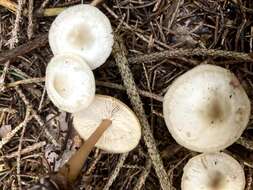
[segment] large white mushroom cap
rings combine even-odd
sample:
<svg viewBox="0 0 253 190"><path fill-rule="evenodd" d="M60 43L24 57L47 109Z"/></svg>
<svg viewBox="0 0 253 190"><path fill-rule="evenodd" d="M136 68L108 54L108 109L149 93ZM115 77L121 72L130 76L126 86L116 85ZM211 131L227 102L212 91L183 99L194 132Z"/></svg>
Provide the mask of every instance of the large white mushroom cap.
<svg viewBox="0 0 253 190"><path fill-rule="evenodd" d="M241 135L246 127L249 120L250 112L250 102L244 90L235 76L230 71L218 66L208 65L202 65L196 67L179 77L169 88L164 98L163 107L164 116L166 124L171 134L179 144L189 149L200 152L211 152L221 150L229 146L237 140Z"/></svg>
<svg viewBox="0 0 253 190"><path fill-rule="evenodd" d="M139 121L136 116L130 108L123 103L117 99L109 96L100 95L96 95L91 105L86 109L74 114L74 118L73 121L74 127L82 138L85 140L89 138L90 136L96 129L100 124L103 119L109 119L113 122L108 129L104 132L102 136L99 140L96 145L99 148L109 152L116 153L120 153L127 152L131 150L137 146L141 137L141 129Z"/></svg>
<svg viewBox="0 0 253 190"><path fill-rule="evenodd" d="M109 19L97 8L93 6L89 5L76 5L68 8L58 15L52 24L49 31L49 43L52 50L54 54L60 54L68 52L77 54L84 58L92 69L94 69L98 67L104 63L111 53L113 42L112 28Z"/></svg>
<svg viewBox="0 0 253 190"><path fill-rule="evenodd" d="M189 160L184 169L183 175L181 183L181 189L184 190L244 190L245 184L245 175L243 169L239 163L235 159L228 155L224 153L209 153L207 154L203 154L196 156Z"/></svg>
<svg viewBox="0 0 253 190"><path fill-rule="evenodd" d="M95 81L93 73L90 68L82 58L78 56L70 54L63 55L57 55L52 58L47 67L46 72L46 77L45 82L46 88L48 95L51 100L59 109L72 113L79 111L89 106L93 99L95 95Z"/></svg>

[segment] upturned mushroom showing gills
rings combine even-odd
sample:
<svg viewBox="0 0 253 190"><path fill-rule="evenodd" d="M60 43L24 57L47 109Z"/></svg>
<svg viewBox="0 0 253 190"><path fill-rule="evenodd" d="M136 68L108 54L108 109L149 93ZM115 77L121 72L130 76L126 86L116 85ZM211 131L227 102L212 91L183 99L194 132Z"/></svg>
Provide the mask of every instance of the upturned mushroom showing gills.
<svg viewBox="0 0 253 190"><path fill-rule="evenodd" d="M117 99L109 96L100 95L96 95L92 103L88 108L74 114L73 123L74 127L82 138L85 140L89 138L92 133L94 132L101 122L101 120L109 120L112 122L110 127L106 130L102 136L96 144L97 147L106 151L113 153L122 153L127 152L131 150L136 147L139 142L141 135L141 129L139 121L136 116L130 108L123 103Z"/></svg>
<svg viewBox="0 0 253 190"><path fill-rule="evenodd" d="M194 157L190 159L184 168L183 175L181 183L181 189L184 190L244 190L245 184L245 175L243 169L239 163L235 159L228 155L224 153L205 153Z"/></svg>
<svg viewBox="0 0 253 190"><path fill-rule="evenodd" d="M189 149L200 152L210 152L222 150L234 143L241 135L246 127L249 120L250 112L250 102L247 95L235 75L230 72L230 71L218 66L208 65L200 65L187 72L174 81L173 83L169 88L164 98L163 107L164 116L166 124L173 138L181 145Z"/></svg>
<svg viewBox="0 0 253 190"><path fill-rule="evenodd" d="M112 50L113 41L112 28L109 19L97 8L93 6L89 5L77 5L69 8L65 10L56 17L50 28L49 33L49 43L52 50L55 55L64 53L68 52L77 54L86 60L89 65L91 69L95 69L104 63L109 56Z"/></svg>
<svg viewBox="0 0 253 190"><path fill-rule="evenodd" d="M49 97L56 107L62 110L72 113L82 110L89 106L93 99L95 95L95 81L93 73L90 68L82 58L78 56L70 54L63 55L57 55L51 59L47 67L46 72L45 86Z"/></svg>

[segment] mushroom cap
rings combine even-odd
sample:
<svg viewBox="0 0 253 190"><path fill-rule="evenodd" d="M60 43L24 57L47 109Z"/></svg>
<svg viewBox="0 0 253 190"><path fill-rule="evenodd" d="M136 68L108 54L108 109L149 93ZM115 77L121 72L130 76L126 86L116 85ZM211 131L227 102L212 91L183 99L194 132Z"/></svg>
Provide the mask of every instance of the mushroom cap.
<svg viewBox="0 0 253 190"><path fill-rule="evenodd" d="M189 149L200 152L212 152L224 149L234 143L241 135L246 127L249 120L250 112L250 102L247 95L235 75L230 72L230 71L218 66L208 65L200 65L180 76L169 88L164 98L163 107L164 116L166 124L173 138L181 145Z"/></svg>
<svg viewBox="0 0 253 190"><path fill-rule="evenodd" d="M92 69L96 68L103 64L109 56L112 50L113 42L112 28L109 19L97 8L93 6L89 5L76 5L68 8L58 15L52 24L49 31L49 43L52 50L54 54L62 54L66 52L74 53L84 58Z"/></svg>
<svg viewBox="0 0 253 190"><path fill-rule="evenodd" d="M62 110L72 113L79 111L87 107L92 101L95 96L95 81L93 73L90 68L82 58L78 56L71 54L67 54L63 55L57 55L52 58L49 63L46 70L46 75L45 84L47 92L49 97L56 107Z"/></svg>
<svg viewBox="0 0 253 190"><path fill-rule="evenodd" d="M184 190L244 190L245 184L245 176L244 171L240 164L232 157L227 154L223 153L205 153L194 157L190 159L183 169L183 175L181 183L181 189Z"/></svg>
<svg viewBox="0 0 253 190"><path fill-rule="evenodd" d="M96 144L96 147L112 153L122 153L127 152L135 148L138 144L141 137L141 129L139 121L133 111L129 107L119 100L113 97L101 95L96 95L91 105L86 109L74 114L73 124L75 128L79 134L84 140L88 139L91 135L101 123L102 119L110 119L112 122L111 126L106 130Z"/></svg>

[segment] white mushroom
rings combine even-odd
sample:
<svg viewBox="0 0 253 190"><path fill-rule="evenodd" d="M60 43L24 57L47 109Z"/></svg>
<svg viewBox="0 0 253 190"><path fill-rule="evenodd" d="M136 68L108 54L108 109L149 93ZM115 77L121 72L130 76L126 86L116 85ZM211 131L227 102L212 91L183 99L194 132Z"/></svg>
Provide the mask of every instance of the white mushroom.
<svg viewBox="0 0 253 190"><path fill-rule="evenodd" d="M68 52L77 54L85 59L91 68L91 69L95 69L104 63L111 53L113 42L112 28L109 19L97 8L93 6L89 5L77 5L69 8L60 13L53 22L49 31L49 43L52 50L54 54L62 54Z"/></svg>
<svg viewBox="0 0 253 190"><path fill-rule="evenodd" d="M222 150L235 142L241 135L246 127L249 120L250 112L250 102L244 90L235 76L230 71L218 66L208 65L201 65L187 72L178 78L169 88L164 98L163 107L164 116L166 124L171 134L179 144L189 149L200 152L210 152Z"/></svg>
<svg viewBox="0 0 253 190"><path fill-rule="evenodd" d="M89 138L91 134L95 131L103 119L111 120L112 122L111 126L106 130L102 136L98 141L96 145L97 147L109 152L116 153L120 153L127 152L131 150L136 147L140 139L141 135L141 131L140 124L136 116L130 108L123 103L117 99L109 96L96 95L91 105L86 109L74 114L74 118L73 121L74 127L82 138L85 140Z"/></svg>
<svg viewBox="0 0 253 190"><path fill-rule="evenodd" d="M184 190L244 190L245 184L245 176L244 171L240 164L236 160L230 156L224 153L209 153L207 154L203 154L196 156L189 160L184 169L183 175L181 183L181 189Z"/></svg>
<svg viewBox="0 0 253 190"><path fill-rule="evenodd" d="M49 97L54 104L60 109L69 112L73 113L81 110L89 106L93 99L95 95L95 81L93 73L89 67L81 57L75 55L69 54L63 55L57 55L51 59L47 67L46 72L46 79L45 83L47 92Z"/></svg>

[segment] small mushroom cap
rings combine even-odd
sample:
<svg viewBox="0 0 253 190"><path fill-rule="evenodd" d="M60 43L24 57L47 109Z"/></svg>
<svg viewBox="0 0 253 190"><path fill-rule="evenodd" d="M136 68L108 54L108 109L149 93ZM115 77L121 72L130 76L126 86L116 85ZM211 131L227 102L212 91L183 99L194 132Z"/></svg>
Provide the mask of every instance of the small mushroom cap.
<svg viewBox="0 0 253 190"><path fill-rule="evenodd" d="M183 175L181 183L181 189L184 190L244 190L245 184L245 176L244 171L240 164L233 158L227 154L223 153L205 153L194 157L190 159L184 168Z"/></svg>
<svg viewBox="0 0 253 190"><path fill-rule="evenodd" d="M79 111L89 106L95 96L95 81L93 73L90 68L82 58L78 56L70 54L64 55L57 55L52 58L47 67L46 72L46 76L45 83L47 92L49 97L55 106L62 110L72 113Z"/></svg>
<svg viewBox="0 0 253 190"><path fill-rule="evenodd" d="M68 8L58 15L52 24L49 31L49 43L52 50L54 54L61 54L67 52L74 53L84 58L92 69L96 68L103 64L109 56L112 50L113 41L112 28L109 19L97 8L93 6L89 5L76 5Z"/></svg>
<svg viewBox="0 0 253 190"><path fill-rule="evenodd" d="M202 65L196 67L182 75L170 86L164 98L163 107L164 116L166 124L173 138L181 145L189 149L200 152L212 152L224 149L234 143L241 135L246 127L249 120L250 112L250 102L244 90L235 76L230 71L218 66L208 65Z"/></svg>
<svg viewBox="0 0 253 190"><path fill-rule="evenodd" d="M74 114L74 118L73 121L74 127L82 138L85 140L89 138L90 136L96 129L100 124L103 119L110 119L112 122L111 126L107 129L99 140L96 145L99 148L109 152L116 153L122 153L127 152L135 148L138 144L141 137L141 129L139 121L136 116L131 109L122 102L115 98L108 96L100 95L96 95L91 105L86 109Z"/></svg>

